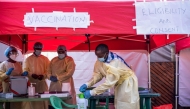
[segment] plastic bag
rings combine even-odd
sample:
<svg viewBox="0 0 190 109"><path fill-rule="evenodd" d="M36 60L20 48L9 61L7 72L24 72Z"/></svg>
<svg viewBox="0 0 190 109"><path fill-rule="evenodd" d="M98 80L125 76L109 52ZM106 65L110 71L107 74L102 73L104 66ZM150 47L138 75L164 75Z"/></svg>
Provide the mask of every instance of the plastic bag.
<svg viewBox="0 0 190 109"><path fill-rule="evenodd" d="M153 107L153 109L172 109L173 105L172 107L172 104L165 104L167 105L162 105L157 107Z"/></svg>

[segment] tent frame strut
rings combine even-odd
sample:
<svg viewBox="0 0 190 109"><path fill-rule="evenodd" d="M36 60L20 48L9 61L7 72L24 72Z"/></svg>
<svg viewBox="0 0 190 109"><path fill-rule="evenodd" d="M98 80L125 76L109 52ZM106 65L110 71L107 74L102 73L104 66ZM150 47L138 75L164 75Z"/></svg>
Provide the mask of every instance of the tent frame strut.
<svg viewBox="0 0 190 109"><path fill-rule="evenodd" d="M27 35L24 35L23 38L22 42L23 46L22 44L23 49L22 52L24 55L26 53L27 43L26 39Z"/></svg>
<svg viewBox="0 0 190 109"><path fill-rule="evenodd" d="M90 34L85 34L86 38L87 38L87 42L86 42L88 45L89 53L90 51L90 38L89 40Z"/></svg>
<svg viewBox="0 0 190 109"><path fill-rule="evenodd" d="M93 36L104 37L106 38L104 39L99 40L91 41L91 43L98 42L106 41L113 40L124 40L138 42L142 42L143 43L147 41L145 40L139 40L130 38L128 38L133 36L135 35L130 35L126 36L126 35L118 37L116 37L105 35L96 35L98 34L95 35Z"/></svg>

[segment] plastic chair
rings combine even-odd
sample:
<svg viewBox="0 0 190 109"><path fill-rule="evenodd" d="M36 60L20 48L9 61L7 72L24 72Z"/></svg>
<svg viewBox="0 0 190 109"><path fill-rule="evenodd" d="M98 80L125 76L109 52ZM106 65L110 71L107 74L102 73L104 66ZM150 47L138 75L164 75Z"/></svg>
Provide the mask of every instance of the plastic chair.
<svg viewBox="0 0 190 109"><path fill-rule="evenodd" d="M71 105L66 103L59 98L60 97L54 96L50 96L50 101L52 106L56 109L63 109L62 105L66 106L68 108L76 108L79 106L75 105Z"/></svg>

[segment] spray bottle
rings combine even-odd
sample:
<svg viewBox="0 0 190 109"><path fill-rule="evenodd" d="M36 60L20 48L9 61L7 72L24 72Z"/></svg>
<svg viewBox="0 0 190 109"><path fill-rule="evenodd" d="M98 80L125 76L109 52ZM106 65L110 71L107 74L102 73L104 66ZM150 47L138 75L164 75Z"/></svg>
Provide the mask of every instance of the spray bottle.
<svg viewBox="0 0 190 109"><path fill-rule="evenodd" d="M30 83L30 86L28 88L28 96L35 96L35 86L34 88L32 84L37 84L35 83Z"/></svg>
<svg viewBox="0 0 190 109"><path fill-rule="evenodd" d="M87 109L86 98L85 100L84 95L85 94L81 93L77 95L79 96L77 97L79 97L77 101L78 109Z"/></svg>

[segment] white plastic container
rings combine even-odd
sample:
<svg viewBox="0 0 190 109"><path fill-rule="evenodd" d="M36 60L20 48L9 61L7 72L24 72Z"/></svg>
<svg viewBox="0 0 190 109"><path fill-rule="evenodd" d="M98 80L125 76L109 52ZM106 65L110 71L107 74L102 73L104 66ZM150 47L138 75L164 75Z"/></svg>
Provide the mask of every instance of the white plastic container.
<svg viewBox="0 0 190 109"><path fill-rule="evenodd" d="M87 109L86 99L85 99L83 94L82 93L77 95L80 97L77 99L77 103L78 109Z"/></svg>
<svg viewBox="0 0 190 109"><path fill-rule="evenodd" d="M32 84L37 84L35 83L31 83L29 87L28 88L28 96L35 96L35 86L34 88Z"/></svg>

